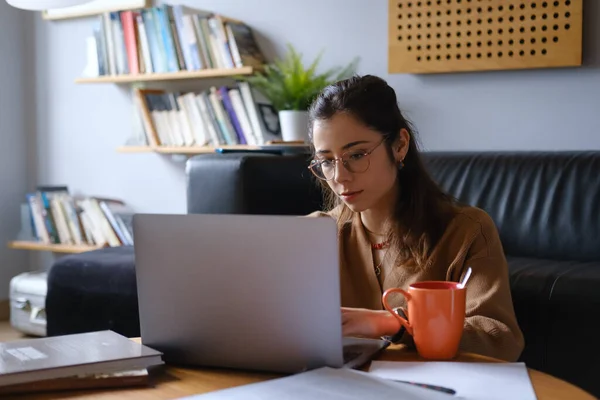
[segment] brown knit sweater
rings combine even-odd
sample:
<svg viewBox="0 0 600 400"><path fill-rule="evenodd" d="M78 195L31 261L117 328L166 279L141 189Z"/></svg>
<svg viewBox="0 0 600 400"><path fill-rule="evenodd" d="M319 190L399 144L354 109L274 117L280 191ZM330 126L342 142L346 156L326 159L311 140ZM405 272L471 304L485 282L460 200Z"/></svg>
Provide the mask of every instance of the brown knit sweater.
<svg viewBox="0 0 600 400"><path fill-rule="evenodd" d="M464 207L459 209L431 254L425 267L421 268L399 265L383 268L379 277L375 273L370 242L357 212L353 218L340 232L339 244L342 306L379 310L383 308L381 298L383 291L393 287L407 288L413 282L429 280L458 281L468 266L473 269L467 288L467 302L465 328L461 342L460 350L489 356L508 361L518 360L524 345L524 339L516 320L509 285L507 264L497 230L492 219L483 210L472 207ZM398 301L392 307L407 307L402 296L391 296L391 300ZM329 216L335 218L335 213L314 212L308 216L317 217ZM405 334L402 341L409 345L413 345L411 336Z"/></svg>

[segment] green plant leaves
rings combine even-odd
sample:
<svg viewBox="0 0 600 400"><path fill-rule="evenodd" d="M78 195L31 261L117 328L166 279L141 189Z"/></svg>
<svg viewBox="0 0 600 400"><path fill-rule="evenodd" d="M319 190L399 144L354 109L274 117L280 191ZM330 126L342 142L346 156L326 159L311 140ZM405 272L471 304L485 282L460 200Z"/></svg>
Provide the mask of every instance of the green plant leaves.
<svg viewBox="0 0 600 400"><path fill-rule="evenodd" d="M322 51L306 69L302 61L302 54L297 52L292 45L287 44L288 51L285 58L276 60L272 63L265 66L264 71L249 77L239 77L248 82L268 99L278 111L285 110L307 110L314 99L326 86L339 80L348 78L354 74L358 63L358 58L354 59L349 65L343 68L339 67L332 68L319 74L316 72L322 56Z"/></svg>

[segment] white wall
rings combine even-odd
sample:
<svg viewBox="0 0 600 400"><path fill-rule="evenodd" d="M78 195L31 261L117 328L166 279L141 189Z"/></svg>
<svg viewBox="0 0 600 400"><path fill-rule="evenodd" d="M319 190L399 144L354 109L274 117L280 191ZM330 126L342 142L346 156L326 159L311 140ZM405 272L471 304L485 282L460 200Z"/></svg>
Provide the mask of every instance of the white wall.
<svg viewBox="0 0 600 400"><path fill-rule="evenodd" d="M28 269L27 253L8 249L5 243L15 239L20 229L20 204L24 202L30 172L27 161L27 137L30 133L25 122L27 113L32 111L27 101L31 99L30 87L27 83L26 71L31 70L26 63L31 60L26 54L26 26L33 27L32 23L25 14L8 6L4 1L0 1L0 144L0 301L8 299L9 280L15 275Z"/></svg>
<svg viewBox="0 0 600 400"><path fill-rule="evenodd" d="M427 150L461 150L600 149L600 74L599 29L595 22L600 16L600 5L595 1L586 1L585 50L587 67L521 71L448 74L422 76L387 74L387 0L196 0L182 3L198 8L215 11L247 22L255 29L265 53L270 57L283 51L286 42L292 42L310 62L320 50L324 50L323 68L346 63L356 56L361 58L359 74L369 73L383 76L397 91L401 105L416 125ZM130 101L126 87L111 85L76 85L72 82L83 70L85 63L85 37L91 34L95 18L48 22L37 18L37 93L38 177L45 184L68 184L74 192L123 198L139 211L160 212L185 212L185 186L184 165L157 154L119 154L114 150L125 141L130 131Z"/></svg>

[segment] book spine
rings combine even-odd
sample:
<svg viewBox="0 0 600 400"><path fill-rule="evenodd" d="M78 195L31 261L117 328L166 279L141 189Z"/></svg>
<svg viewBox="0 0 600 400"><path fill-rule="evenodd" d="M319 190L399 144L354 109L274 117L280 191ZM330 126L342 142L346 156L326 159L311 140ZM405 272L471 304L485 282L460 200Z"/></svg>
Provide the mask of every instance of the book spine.
<svg viewBox="0 0 600 400"><path fill-rule="evenodd" d="M53 243L47 229L46 223L44 219L42 207L39 197L36 193L30 193L26 195L27 200L34 223L36 236L42 242L46 244Z"/></svg>
<svg viewBox="0 0 600 400"><path fill-rule="evenodd" d="M181 5L174 5L172 8L172 13L175 27L175 31L180 47L181 53L185 67L188 71L192 71L198 69L192 60L190 52L190 47L188 38L186 34L185 26L184 22L183 9Z"/></svg>
<svg viewBox="0 0 600 400"><path fill-rule="evenodd" d="M138 33L139 43L141 47L142 57L143 62L145 66L145 73L154 73L154 67L150 50L150 46L145 23L142 14L138 13L136 16L137 27Z"/></svg>
<svg viewBox="0 0 600 400"><path fill-rule="evenodd" d="M53 217L51 210L50 202L48 197L45 192L38 192L38 198L41 204L42 215L45 223L46 229L48 233L52 243L56 244L60 244L60 240Z"/></svg>
<svg viewBox="0 0 600 400"><path fill-rule="evenodd" d="M105 36L105 40L106 44L108 59L108 75L116 75L117 73L116 52L115 47L116 49L114 34L112 26L112 19L110 13L104 13L102 16L103 28L103 32Z"/></svg>
<svg viewBox="0 0 600 400"><path fill-rule="evenodd" d="M169 18L165 13L165 8L154 7L152 10L154 13L154 18L156 22L157 34L163 46L167 68L166 72L175 72L179 71L179 66L177 62L177 56L174 49L169 26Z"/></svg>
<svg viewBox="0 0 600 400"><path fill-rule="evenodd" d="M203 60L200 54L199 44L191 14L182 16L183 24L183 28L184 32L185 44L187 45L193 69L198 70L204 68Z"/></svg>
<svg viewBox="0 0 600 400"><path fill-rule="evenodd" d="M179 72L179 64L171 32L169 17L168 4L154 9L155 10L160 30L159 30L163 43L167 59L168 71L173 72Z"/></svg>
<svg viewBox="0 0 600 400"><path fill-rule="evenodd" d="M166 55L162 41L160 38L160 31L158 28L159 24L156 19L156 12L152 9L142 10L142 18L144 21L144 25L148 39L150 53L154 72L163 73L168 71L168 66L166 58Z"/></svg>
<svg viewBox="0 0 600 400"><path fill-rule="evenodd" d="M123 11L120 15L122 26L123 33L124 37L124 44L126 49L126 53L129 67L129 72L133 74L138 74L140 70L138 62L138 51L137 46L135 29L132 11Z"/></svg>
<svg viewBox="0 0 600 400"><path fill-rule="evenodd" d="M192 19L193 21L196 34L199 41L201 53L202 55L205 68L215 68L216 64L213 60L213 56L211 52L210 43L207 34L207 30L205 26L206 22L206 18L202 19L199 15L194 15Z"/></svg>
<svg viewBox="0 0 600 400"><path fill-rule="evenodd" d="M224 108L229 117L232 126L237 136L238 143L241 144L246 145L247 141L243 132L229 96L228 88L224 86L218 90L221 97Z"/></svg>
<svg viewBox="0 0 600 400"><path fill-rule="evenodd" d="M202 92L196 96L196 101L197 103L204 121L206 121L206 125L209 135L211 139L212 145L217 146L220 144L224 143L224 139L221 138L222 136L211 106L206 92Z"/></svg>

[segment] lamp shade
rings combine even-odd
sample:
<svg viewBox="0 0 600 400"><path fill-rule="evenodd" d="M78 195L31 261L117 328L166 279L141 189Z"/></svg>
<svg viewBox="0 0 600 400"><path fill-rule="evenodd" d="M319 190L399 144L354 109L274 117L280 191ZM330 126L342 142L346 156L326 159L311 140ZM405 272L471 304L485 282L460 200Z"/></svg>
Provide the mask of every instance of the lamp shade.
<svg viewBox="0 0 600 400"><path fill-rule="evenodd" d="M75 6L90 2L91 0L5 0L8 4L16 8L28 10L33 10L40 11L59 8Z"/></svg>

